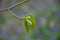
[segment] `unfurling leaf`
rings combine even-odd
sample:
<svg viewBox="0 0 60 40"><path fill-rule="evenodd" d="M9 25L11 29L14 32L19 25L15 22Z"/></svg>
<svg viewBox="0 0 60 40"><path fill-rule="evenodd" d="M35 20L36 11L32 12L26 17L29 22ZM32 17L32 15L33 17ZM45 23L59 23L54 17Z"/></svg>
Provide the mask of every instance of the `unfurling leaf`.
<svg viewBox="0 0 60 40"><path fill-rule="evenodd" d="M32 28L35 29L36 27L36 23L34 17L30 14L31 15L27 15L26 18L28 20L32 23Z"/></svg>
<svg viewBox="0 0 60 40"><path fill-rule="evenodd" d="M24 23L26 31L29 32L30 30L34 30L36 27L36 23L34 17L31 15L27 15L24 19Z"/></svg>

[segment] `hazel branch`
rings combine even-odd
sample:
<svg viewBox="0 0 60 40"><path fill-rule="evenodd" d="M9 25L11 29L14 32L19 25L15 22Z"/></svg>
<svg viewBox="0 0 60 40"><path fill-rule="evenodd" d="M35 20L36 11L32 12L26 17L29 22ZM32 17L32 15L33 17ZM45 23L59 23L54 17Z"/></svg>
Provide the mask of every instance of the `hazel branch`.
<svg viewBox="0 0 60 40"><path fill-rule="evenodd" d="M28 0L23 0L25 1L20 2L9 7L1 10L0 11L1 12L5 11L9 9L15 8L17 6L22 4L26 2Z"/></svg>

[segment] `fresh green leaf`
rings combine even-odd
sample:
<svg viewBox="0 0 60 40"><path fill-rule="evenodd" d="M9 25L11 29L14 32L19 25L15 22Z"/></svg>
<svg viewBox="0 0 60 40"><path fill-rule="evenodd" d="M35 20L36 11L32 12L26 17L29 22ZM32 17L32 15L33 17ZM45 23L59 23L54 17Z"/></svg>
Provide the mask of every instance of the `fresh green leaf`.
<svg viewBox="0 0 60 40"><path fill-rule="evenodd" d="M34 17L30 14L31 15L27 15L26 17L27 21L28 19L32 25L32 28L35 29L36 27L36 23Z"/></svg>
<svg viewBox="0 0 60 40"><path fill-rule="evenodd" d="M28 32L34 30L36 27L36 25L34 17L31 15L27 15L24 19L24 23L26 31Z"/></svg>

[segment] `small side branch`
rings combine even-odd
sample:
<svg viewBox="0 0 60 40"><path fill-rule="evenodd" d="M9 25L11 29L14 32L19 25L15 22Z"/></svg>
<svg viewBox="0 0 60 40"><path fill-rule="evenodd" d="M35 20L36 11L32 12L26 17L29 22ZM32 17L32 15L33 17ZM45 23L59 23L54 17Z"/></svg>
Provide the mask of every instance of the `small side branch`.
<svg viewBox="0 0 60 40"><path fill-rule="evenodd" d="M23 20L23 18L21 18L8 9L8 10L11 14L13 16L20 20Z"/></svg>

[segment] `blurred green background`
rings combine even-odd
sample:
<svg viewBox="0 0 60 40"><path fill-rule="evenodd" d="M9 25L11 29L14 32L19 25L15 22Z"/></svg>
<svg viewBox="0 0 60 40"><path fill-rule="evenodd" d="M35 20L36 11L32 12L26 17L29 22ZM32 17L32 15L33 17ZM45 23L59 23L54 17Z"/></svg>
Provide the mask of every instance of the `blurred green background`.
<svg viewBox="0 0 60 40"><path fill-rule="evenodd" d="M21 21L10 14L8 11L0 12L0 40L60 40L60 0L27 0L27 2L23 3L23 4L16 7L10 10L13 12L18 16L22 18L22 16L25 16L27 14L32 14L35 18L37 26L35 27L37 27L36 30L32 31L34 32L29 33L29 35L27 35L25 30L24 27L23 21ZM10 6L22 1L24 0L0 0L0 10L2 10L2 9L10 7Z"/></svg>

